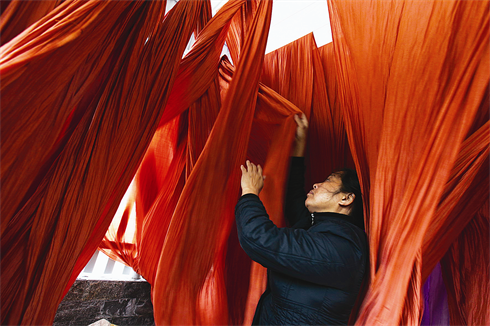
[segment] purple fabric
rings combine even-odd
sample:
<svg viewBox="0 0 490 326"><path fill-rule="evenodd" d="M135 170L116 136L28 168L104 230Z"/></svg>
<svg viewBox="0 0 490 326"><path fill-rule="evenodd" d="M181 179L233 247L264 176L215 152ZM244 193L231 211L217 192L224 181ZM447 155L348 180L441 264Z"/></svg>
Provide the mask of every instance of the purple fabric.
<svg viewBox="0 0 490 326"><path fill-rule="evenodd" d="M423 287L424 301L424 311L421 324L425 326L446 325L450 325L449 313L446 288L442 276L440 264L437 264L430 276L428 278Z"/></svg>

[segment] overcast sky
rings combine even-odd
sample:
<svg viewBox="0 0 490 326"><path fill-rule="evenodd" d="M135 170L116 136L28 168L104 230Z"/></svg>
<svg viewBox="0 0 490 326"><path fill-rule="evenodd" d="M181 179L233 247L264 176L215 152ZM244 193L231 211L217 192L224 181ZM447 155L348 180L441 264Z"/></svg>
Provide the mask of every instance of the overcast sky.
<svg viewBox="0 0 490 326"><path fill-rule="evenodd" d="M307 34L313 32L318 47L326 44L332 41L332 37L328 12L327 0L273 0L273 7L272 18L266 53L268 53L293 41ZM211 0L213 15L229 0ZM167 11L173 7L179 0L167 0Z"/></svg>
<svg viewBox="0 0 490 326"><path fill-rule="evenodd" d="M291 42L313 31L317 46L321 46L332 41L331 31L328 13L327 0L274 0L273 7L272 18L266 53L270 52ZM213 11L213 15L228 0L211 0Z"/></svg>

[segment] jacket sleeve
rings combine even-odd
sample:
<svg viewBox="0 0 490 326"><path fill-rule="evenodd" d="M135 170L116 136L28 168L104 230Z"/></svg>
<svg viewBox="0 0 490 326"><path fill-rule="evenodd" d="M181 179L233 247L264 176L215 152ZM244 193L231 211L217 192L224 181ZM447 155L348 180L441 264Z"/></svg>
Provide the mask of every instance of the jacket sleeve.
<svg viewBox="0 0 490 326"><path fill-rule="evenodd" d="M284 211L290 226L294 226L296 228L306 228L310 226L310 214L305 206L306 194L304 188L305 179L304 176L305 170L304 161L304 157L292 157L291 161Z"/></svg>
<svg viewBox="0 0 490 326"><path fill-rule="evenodd" d="M348 287L355 274L356 267L359 263L359 256L350 240L334 232L309 232L303 229L277 228L269 218L263 204L256 195L250 194L241 197L236 206L235 213L239 240L242 247L251 259L272 270L306 281L341 289Z"/></svg>

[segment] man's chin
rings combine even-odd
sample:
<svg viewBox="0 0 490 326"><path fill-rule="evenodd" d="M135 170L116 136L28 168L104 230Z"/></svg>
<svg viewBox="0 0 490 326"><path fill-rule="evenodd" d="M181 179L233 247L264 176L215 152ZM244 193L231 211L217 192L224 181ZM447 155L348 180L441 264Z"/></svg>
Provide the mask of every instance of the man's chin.
<svg viewBox="0 0 490 326"><path fill-rule="evenodd" d="M308 198L305 202L305 206L308 210L311 214L313 212L311 211L308 203Z"/></svg>

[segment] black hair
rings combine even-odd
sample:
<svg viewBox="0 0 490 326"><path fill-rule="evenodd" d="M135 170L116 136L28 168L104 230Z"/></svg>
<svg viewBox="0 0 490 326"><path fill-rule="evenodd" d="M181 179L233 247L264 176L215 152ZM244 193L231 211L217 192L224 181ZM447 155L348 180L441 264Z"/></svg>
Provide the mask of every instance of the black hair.
<svg viewBox="0 0 490 326"><path fill-rule="evenodd" d="M355 196L352 209L349 215L355 218L356 220L364 222L363 211L363 202L360 184L359 181L358 176L355 170L347 168L343 168L337 172L341 175L340 176L342 184L339 192L349 193L353 193Z"/></svg>

